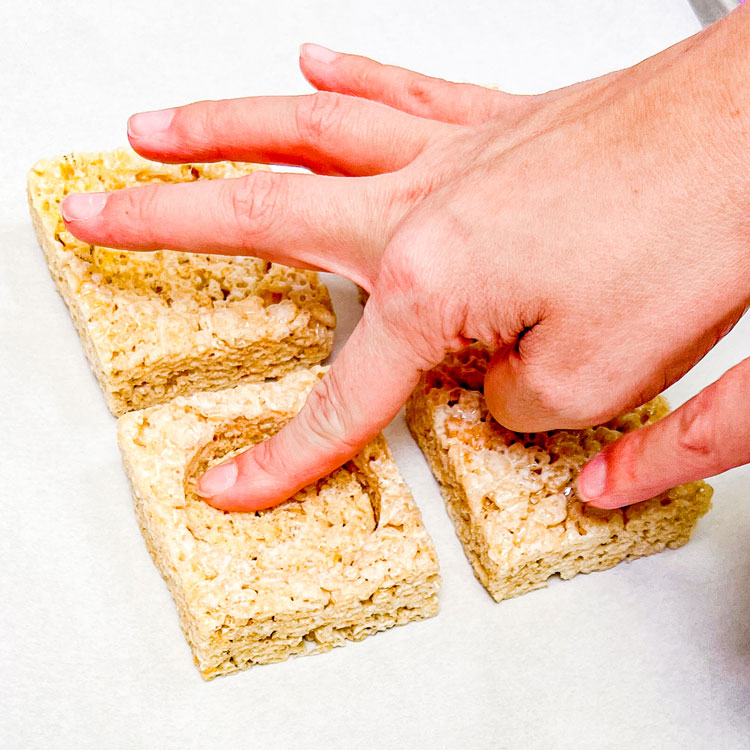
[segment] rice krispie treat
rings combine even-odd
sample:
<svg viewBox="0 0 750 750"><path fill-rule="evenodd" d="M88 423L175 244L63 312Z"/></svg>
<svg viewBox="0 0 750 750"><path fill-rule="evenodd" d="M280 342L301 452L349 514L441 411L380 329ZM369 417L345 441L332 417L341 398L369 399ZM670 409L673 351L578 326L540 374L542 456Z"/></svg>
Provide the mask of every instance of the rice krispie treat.
<svg viewBox="0 0 750 750"><path fill-rule="evenodd" d="M660 397L604 425L582 430L561 430L532 434L513 433L499 425L490 415L483 397L482 382L490 354L473 346L425 374L406 405L407 422L439 482L450 515L476 576L497 602L545 586L548 578L556 573L566 580L577 574L606 569L618 563L686 544L699 517L708 512L712 490L704 481L684 484L645 502L622 509L602 510L587 506L576 497L575 480L584 463L607 444L664 416L669 411L665 400Z"/></svg>
<svg viewBox="0 0 750 750"><path fill-rule="evenodd" d="M375 439L352 461L276 508L254 512L225 512L212 507L195 495L195 481L208 467L273 434L297 412L325 368L293 371L278 381L177 398L168 404L127 414L118 420L118 439L135 500L136 513L148 547L177 604L181 624L204 679L300 654L314 653L437 613L439 580L437 557L419 513L382 436Z"/></svg>
<svg viewBox="0 0 750 750"><path fill-rule="evenodd" d="M166 165L147 161L127 148L110 152L73 154L39 162L28 172L28 197L35 230L60 293L69 308L90 363L104 391L110 409L115 415L163 402L180 395L275 377L301 366L319 363L331 352L335 319L327 290L314 272L296 270L255 258L168 251L145 252L119 251L85 244L66 231L59 205L67 193L111 190L154 182L176 182L242 176L260 167L233 163Z"/></svg>

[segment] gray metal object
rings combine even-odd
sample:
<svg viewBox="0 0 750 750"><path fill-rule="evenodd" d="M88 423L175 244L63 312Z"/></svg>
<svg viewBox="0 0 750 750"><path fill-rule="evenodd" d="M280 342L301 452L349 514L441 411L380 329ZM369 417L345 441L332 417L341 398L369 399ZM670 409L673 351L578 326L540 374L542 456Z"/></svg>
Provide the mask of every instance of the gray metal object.
<svg viewBox="0 0 750 750"><path fill-rule="evenodd" d="M740 3L736 0L690 0L696 14L703 25L707 26L722 18L737 7Z"/></svg>

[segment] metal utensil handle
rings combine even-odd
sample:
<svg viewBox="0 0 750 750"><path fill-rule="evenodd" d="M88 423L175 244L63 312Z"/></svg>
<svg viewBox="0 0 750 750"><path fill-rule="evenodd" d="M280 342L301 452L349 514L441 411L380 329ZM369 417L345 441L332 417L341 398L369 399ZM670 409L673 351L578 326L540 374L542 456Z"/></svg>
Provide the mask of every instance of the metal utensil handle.
<svg viewBox="0 0 750 750"><path fill-rule="evenodd" d="M745 0L690 0L695 12L703 26L707 26L722 18L741 4Z"/></svg>

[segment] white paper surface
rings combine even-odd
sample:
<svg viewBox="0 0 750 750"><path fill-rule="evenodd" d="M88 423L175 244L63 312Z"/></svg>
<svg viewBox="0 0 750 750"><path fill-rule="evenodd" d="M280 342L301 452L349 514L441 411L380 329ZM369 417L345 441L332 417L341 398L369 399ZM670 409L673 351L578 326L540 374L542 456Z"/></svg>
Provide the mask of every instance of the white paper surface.
<svg viewBox="0 0 750 750"><path fill-rule="evenodd" d="M2 7L4 39L0 49L0 124L4 171L0 183L0 380L2 433L0 657L0 747L7 748L472 748L746 748L750 723L750 511L747 468L715 479L715 507L686 548L551 587L495 605L471 574L426 464L399 417L386 433L437 546L444 580L438 618L394 630L315 658L294 660L203 683L177 623L176 610L139 534L115 440L115 428L33 235L25 201L25 172L37 158L75 150L109 148L125 142L125 119L133 112L208 98L307 91L296 65L298 43L314 41L454 79L496 84L515 92L538 92L630 64L698 30L698 22L684 0L631 0L627 3L405 0L289 2L14 2ZM670 393L678 404L750 353L750 319L746 319ZM330 280L340 322L338 349L360 314L353 285L340 279Z"/></svg>

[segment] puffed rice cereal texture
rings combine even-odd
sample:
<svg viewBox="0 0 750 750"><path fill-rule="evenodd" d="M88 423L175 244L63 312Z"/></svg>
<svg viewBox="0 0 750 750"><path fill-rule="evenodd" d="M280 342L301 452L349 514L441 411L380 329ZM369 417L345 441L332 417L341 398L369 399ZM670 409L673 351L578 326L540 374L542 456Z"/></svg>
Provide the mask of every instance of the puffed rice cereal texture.
<svg viewBox="0 0 750 750"><path fill-rule="evenodd" d="M276 508L255 512L226 512L213 508L195 494L195 482L205 469L276 432L302 407L307 394L326 368L297 369L277 381L176 398L168 404L126 414L118 420L118 440L133 493L136 513L148 548L177 605L181 624L201 674L206 679L297 655L325 651L388 628L435 615L438 609L439 571L437 557L418 510L382 436L377 437L358 456Z"/></svg>
<svg viewBox="0 0 750 750"><path fill-rule="evenodd" d="M623 509L601 510L586 505L577 497L575 480L582 466L605 445L664 416L670 409L662 396L610 422L587 429L520 434L505 429L491 417L483 397L482 384L490 354L484 349L473 347L448 357L441 365L425 374L410 398L405 412L409 428L425 455L441 487L446 506L475 575L497 602L542 587L554 574L566 579L686 544L699 518L709 510L712 488L702 481L680 485L650 500Z"/></svg>
<svg viewBox="0 0 750 750"><path fill-rule="evenodd" d="M330 354L335 318L328 292L314 272L293 269L254 258L169 251L141 252L115 250L84 244L67 231L60 213L60 201L70 192L105 191L147 184L241 177L263 167L231 163L166 165L145 160L127 148L108 152L71 154L37 162L27 175L28 198L34 227L59 291L68 306L92 368L103 389L110 410L117 415L195 392L277 377L299 367L319 363Z"/></svg>

